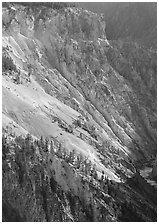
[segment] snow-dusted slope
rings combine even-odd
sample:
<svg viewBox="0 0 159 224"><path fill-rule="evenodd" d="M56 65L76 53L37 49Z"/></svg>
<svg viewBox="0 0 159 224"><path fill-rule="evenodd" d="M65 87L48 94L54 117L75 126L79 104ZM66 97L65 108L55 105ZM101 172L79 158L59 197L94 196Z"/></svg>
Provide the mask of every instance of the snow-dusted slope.
<svg viewBox="0 0 159 224"><path fill-rule="evenodd" d="M29 132L34 138L47 137L51 141L56 139L67 154L72 152L95 165L98 177L101 178L102 172L105 177L118 183L124 182L126 177L130 177L135 173L134 162L154 157L156 153L156 112L155 95L156 91L155 82L155 66L156 60L155 53L142 51L135 45L128 45L133 53L128 55L122 43L109 43L106 37L104 19L97 14L77 8L65 7L61 10L42 7L30 8L15 4L14 8L4 7L3 12L3 73L2 77L3 85L2 91L3 95L3 131L8 135L25 135ZM50 177L54 173L55 180L64 191L72 191L75 196L87 198L92 198L86 190L86 197L83 193L80 174L75 174L71 165L59 158L53 157L53 161L48 170ZM140 59L142 54L151 66L148 70L145 64L134 62L136 56ZM148 83L144 77L145 71L150 80Z"/></svg>

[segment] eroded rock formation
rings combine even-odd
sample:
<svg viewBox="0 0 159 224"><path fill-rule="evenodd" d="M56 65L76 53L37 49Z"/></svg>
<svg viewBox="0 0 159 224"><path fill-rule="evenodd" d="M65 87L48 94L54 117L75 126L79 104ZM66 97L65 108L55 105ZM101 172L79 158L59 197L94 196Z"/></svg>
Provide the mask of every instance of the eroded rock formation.
<svg viewBox="0 0 159 224"><path fill-rule="evenodd" d="M105 30L105 23L103 17L89 11L74 7L51 8L44 6L31 7L18 4L3 7L3 132L8 135L24 135L29 133L35 138L45 137L57 140L66 153L73 151L77 154L91 161L95 166L99 177L103 174L110 180L120 184L133 176L136 171L135 164L155 158L156 153L156 53L151 50L145 50L133 42L107 41ZM84 204L77 206L77 210L86 208L87 201L94 200L88 183L88 190L82 191L81 178L67 162L54 156L52 160L51 170L55 172L49 174L49 179L54 181L53 185L58 185L59 192L55 194L48 189L48 193L53 194L58 204L66 209L70 209L65 199L69 190L72 198L79 197L76 204L83 203L83 198L85 198ZM122 201L120 195L113 194L113 189L108 197L117 208L105 204L98 213L95 205L89 208L89 213L74 215L71 210L69 218L59 214L58 218L49 218L48 212L40 221L114 221L118 221L120 215L114 209L120 210L117 204L117 200ZM44 203L41 209L45 210L45 205L51 196L44 195ZM108 216L103 217L107 205L113 211L108 210ZM152 213L149 217L143 216L142 220L153 220ZM9 202L5 202L3 207L8 208L13 206ZM36 213L34 221L37 221L38 212ZM132 207L127 205L127 212ZM90 213L95 215L89 218ZM60 204L59 200L64 200ZM30 220L33 221L30 214ZM92 209L96 210L92 213ZM131 189L130 198L132 193Z"/></svg>

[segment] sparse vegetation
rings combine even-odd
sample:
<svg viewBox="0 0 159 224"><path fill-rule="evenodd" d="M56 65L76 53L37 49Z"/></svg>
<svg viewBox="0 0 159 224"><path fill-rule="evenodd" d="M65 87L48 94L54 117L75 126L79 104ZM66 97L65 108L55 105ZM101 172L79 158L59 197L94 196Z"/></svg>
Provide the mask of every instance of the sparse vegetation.
<svg viewBox="0 0 159 224"><path fill-rule="evenodd" d="M75 7L76 5L75 3L69 2L71 3L67 2L13 2L10 4L19 4L30 8L45 7L59 10L67 7ZM7 4L4 3L3 7L7 5Z"/></svg>
<svg viewBox="0 0 159 224"><path fill-rule="evenodd" d="M78 171L83 163L84 167L83 174L87 173L87 176L90 176L89 181L87 183L89 188L89 182L92 183L92 179L97 178L97 174L90 161L85 160L81 161L82 157L76 155L74 150L68 155L63 156L63 150L60 143L57 151L53 153L50 149L50 145L53 149L54 146L53 141L49 141L49 139L41 137L41 140L33 139L29 134L25 137L19 136L14 138L13 140L9 140L4 134L2 140L3 169L3 201L11 200L11 204L15 206L17 214L21 217L20 214L19 209L17 206L18 200L20 200L22 213L22 217L27 221L27 219L24 213L26 206L33 202L32 201L31 197L29 202L27 198L26 205L22 202L20 197L24 197L23 194L27 189L27 197L30 197L33 195L33 200L38 201L41 205L41 211L45 216L46 221L50 220L49 206L51 205L47 198L51 200L50 196L54 198L53 194L55 193L62 194L62 192L56 181L52 175L50 176L48 168L48 161L47 159L49 155L56 156L60 159L64 159L68 164L71 163ZM81 201L76 197L70 193L69 198L71 204L75 200L81 207ZM11 217L5 214L4 220L10 221L16 219L15 217ZM31 212L30 210L27 210L27 217L30 218ZM88 214L84 214L86 219L90 220ZM12 198L12 194L18 195L16 194L20 195L15 197L17 198ZM9 204L4 208L10 210ZM57 220L54 213L54 220ZM73 215L76 210L74 211L72 207ZM61 220L62 217L59 217L59 221L64 219ZM79 217L76 218L79 220Z"/></svg>
<svg viewBox="0 0 159 224"><path fill-rule="evenodd" d="M2 60L4 100L3 107L4 122L2 141L2 191L3 221L31 221L35 222L78 221L82 222L89 221L156 221L156 190L140 176L140 168L127 159L130 154L145 158L155 152L155 133L156 127L155 98L156 88L155 84L156 60L151 57L151 53L147 54L134 44L111 41L108 45L104 31L105 25L101 23L101 18L94 14L82 9L69 9L77 3L40 2L2 3L4 8L3 21L4 44ZM32 133L25 136L15 136L19 133L26 133L25 131ZM24 80L31 81L32 83L23 82ZM14 84L23 84L18 86Z"/></svg>
<svg viewBox="0 0 159 224"><path fill-rule="evenodd" d="M80 221L78 210L82 208L83 210L82 214L83 220L92 221L94 220L93 216L90 217L90 206L94 205L94 201L102 200L111 207L117 216L119 216L119 220L126 220L130 213L130 210L133 211L134 219L139 221L143 219L136 209L129 204L128 205L123 203L120 211L120 206L115 204L115 202L111 203L112 197L116 200L120 194L119 189L120 185L108 179L103 170L101 177L99 178L96 171L96 167L92 164L90 160L83 158L74 151L68 153L62 145L57 140L53 139L51 140L47 138L33 139L31 135L29 134L24 137L20 136L10 139L5 135L2 136L2 155L3 161L2 165L3 187L3 220L6 221L28 220L51 221L59 221L70 220L65 217L62 207L62 204L58 202L57 194L63 204L67 203L64 198L68 198L71 211L76 221ZM83 190L88 189L92 192L93 197L89 205L85 204L85 200L73 195L72 193L66 195L56 181L54 176L50 172L49 167L52 162L53 157L63 160L68 164L72 165L78 175L82 175L81 183L83 186ZM40 209L39 212L34 208L34 217L32 217L32 213L30 209L26 209L26 206L32 206L33 203L36 203L36 208ZM102 206L100 210L101 214L101 221L105 220L104 214L107 210ZM60 214L57 210L53 213L51 207L56 208L54 207L59 206ZM72 203L75 203L75 207L72 207ZM21 204L21 208L19 208L19 203Z"/></svg>
<svg viewBox="0 0 159 224"><path fill-rule="evenodd" d="M93 125L91 125L87 122L81 117L78 118L78 119L73 122L74 127L80 127L84 130L88 132L91 136L93 138L96 140L98 139L95 129L95 126Z"/></svg>
<svg viewBox="0 0 159 224"><path fill-rule="evenodd" d="M16 73L17 70L15 65L12 59L8 56L3 54L2 57L2 70L3 72L10 71L15 71Z"/></svg>

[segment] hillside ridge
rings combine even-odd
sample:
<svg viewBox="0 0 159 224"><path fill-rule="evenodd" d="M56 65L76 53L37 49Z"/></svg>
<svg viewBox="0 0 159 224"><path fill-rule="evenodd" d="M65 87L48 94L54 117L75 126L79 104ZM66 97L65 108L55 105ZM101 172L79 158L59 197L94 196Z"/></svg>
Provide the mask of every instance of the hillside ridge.
<svg viewBox="0 0 159 224"><path fill-rule="evenodd" d="M37 5L9 3L3 7L3 38L2 61L3 71L2 78L3 108L2 115L4 139L4 173L7 168L8 176L3 179L4 211L9 209L11 214L15 210L19 219L27 220L24 214L28 212L28 220L37 221L41 210L40 221L117 221L128 218L124 214L125 208L127 215L132 206L137 220L154 220L156 207L154 182L142 182L142 176L137 172L144 163L155 160L157 147L156 146L156 94L157 90L156 83L156 52L144 49L135 42L108 41L105 32L106 26L103 16L74 6L65 4ZM21 195L18 200L26 199L24 193L28 185L28 199L33 193L35 202L27 202L29 206L35 203L35 216L23 205L20 210L16 200L11 200L12 194L17 194L16 185ZM134 185L138 181L146 185L144 193L138 192L141 203L136 199L128 200L133 194ZM148 205L151 209L150 214L146 214L141 208L143 204L147 203L144 197L145 192L149 192L154 201L149 200ZM50 211L51 206L55 208L58 204L61 213ZM10 177L14 183L11 188L7 185ZM106 182L110 188L107 193L103 188ZM121 200L121 196L126 191L126 201ZM90 190L92 181L95 185L96 190ZM119 194L114 193L114 189L120 189ZM76 204L74 212L71 203ZM23 175L18 173L22 167ZM41 188L36 187L39 180ZM54 197L55 203L51 201L50 197ZM27 181L32 181L30 188ZM9 220L4 212L5 220ZM108 215L103 216L106 210ZM4 186L8 186L5 192ZM6 191L10 192L8 197ZM21 158L25 158L23 163ZM33 171L37 175L32 175ZM85 191L85 195L83 189L83 183Z"/></svg>

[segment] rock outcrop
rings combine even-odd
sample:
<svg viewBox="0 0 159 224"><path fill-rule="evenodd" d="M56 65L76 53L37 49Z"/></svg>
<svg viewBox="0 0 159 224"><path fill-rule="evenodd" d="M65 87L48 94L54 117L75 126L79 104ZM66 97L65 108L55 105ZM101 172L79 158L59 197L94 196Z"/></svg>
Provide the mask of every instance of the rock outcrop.
<svg viewBox="0 0 159 224"><path fill-rule="evenodd" d="M145 50L133 42L108 41L106 37L104 18L94 13L75 7L47 7L41 3L37 5L10 4L3 6L3 132L8 136L13 136L31 134L33 138L38 139L42 136L58 143L53 145L56 153L60 147L68 154L72 152L76 155L88 160L96 167L97 175L100 179L102 174L112 181L120 185L135 174L135 163L149 160L156 157L156 94L157 90L156 83L156 53L151 50ZM55 200L60 207L64 212L58 213L59 217L52 216L45 211L45 218L40 216L39 221L120 221L118 210L121 205L117 206L118 196L108 192L108 202L103 202L98 198L94 201L89 184L83 189L81 184L82 180L77 171L72 168L70 164L59 156L52 156L50 152L51 163L47 163L47 170L50 182L45 183L49 189L42 189L46 195L41 194L43 198L43 206L39 205L38 209L45 209L48 200ZM68 193L76 202L76 207L80 214L74 214L67 203ZM10 208L18 202L8 200L4 205L4 210ZM19 219L27 219L23 216L26 208L22 208L22 216L20 211L16 211ZM51 189L51 177L54 185L59 187L55 193ZM18 187L22 198L26 190L25 187ZM39 210L33 220L29 212L30 221L37 221ZM141 220L153 220L153 218L144 216ZM81 212L91 203L87 213ZM105 218L102 216L107 209L108 214ZM29 199L33 192L29 190ZM42 153L43 161L46 155ZM93 202L97 205L92 208ZM91 220L90 213L94 214ZM98 212L99 204L102 204ZM30 202L34 203L37 207L37 202Z"/></svg>

